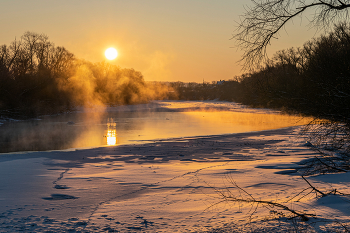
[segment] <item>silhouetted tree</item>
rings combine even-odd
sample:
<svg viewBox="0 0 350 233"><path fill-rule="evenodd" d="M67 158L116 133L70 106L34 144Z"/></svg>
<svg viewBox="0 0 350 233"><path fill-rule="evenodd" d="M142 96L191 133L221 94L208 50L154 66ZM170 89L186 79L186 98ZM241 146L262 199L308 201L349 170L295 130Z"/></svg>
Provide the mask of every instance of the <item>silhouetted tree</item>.
<svg viewBox="0 0 350 233"><path fill-rule="evenodd" d="M350 7L350 0L253 0L253 7L248 7L238 27L238 32L234 37L238 42L239 47L245 51L242 59L245 68L252 68L265 60L266 62L266 51L267 45L271 43L272 38L276 38L278 36L278 32L290 21L298 16L302 17L304 13L308 12L312 13L308 17L312 26L320 28L326 28L344 20L348 19L348 10Z"/></svg>
<svg viewBox="0 0 350 233"><path fill-rule="evenodd" d="M42 110L46 109L49 113L54 106L58 107L68 104L66 94L59 87L58 83L67 78L71 75L71 70L74 63L74 56L63 47L55 47L53 43L49 42L46 35L30 32L26 32L20 39L13 42L8 46L3 44L0 48L0 108L12 111L19 108L25 114L34 114L39 108ZM25 109L29 110L29 113L25 113Z"/></svg>
<svg viewBox="0 0 350 233"><path fill-rule="evenodd" d="M171 88L160 83L154 84L145 82L141 73L132 69L123 69L117 66L105 62L93 63L75 58L73 54L68 51L63 47L56 47L53 43L49 41L47 35L30 32L26 32L20 39L12 42L9 46L5 45L0 46L0 118L4 115L11 115L11 117L31 117L43 114L49 114L63 111L74 108L76 106L92 106L100 104L116 105L142 103L155 99L166 99Z"/></svg>

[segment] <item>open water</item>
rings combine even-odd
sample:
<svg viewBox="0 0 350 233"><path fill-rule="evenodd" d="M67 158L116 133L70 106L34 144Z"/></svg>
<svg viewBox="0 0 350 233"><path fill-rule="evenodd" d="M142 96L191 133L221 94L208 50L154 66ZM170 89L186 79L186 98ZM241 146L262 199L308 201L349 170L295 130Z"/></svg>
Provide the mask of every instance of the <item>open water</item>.
<svg viewBox="0 0 350 233"><path fill-rule="evenodd" d="M62 150L76 148L87 148L128 144L138 144L168 138L173 138L197 136L227 134L274 129L298 125L306 124L311 120L294 116L284 115L277 112L265 109L251 109L235 103L216 101L155 101L148 104L90 109L81 109L75 112L54 116L45 116L38 119L8 122L0 125L0 153L28 151Z"/></svg>

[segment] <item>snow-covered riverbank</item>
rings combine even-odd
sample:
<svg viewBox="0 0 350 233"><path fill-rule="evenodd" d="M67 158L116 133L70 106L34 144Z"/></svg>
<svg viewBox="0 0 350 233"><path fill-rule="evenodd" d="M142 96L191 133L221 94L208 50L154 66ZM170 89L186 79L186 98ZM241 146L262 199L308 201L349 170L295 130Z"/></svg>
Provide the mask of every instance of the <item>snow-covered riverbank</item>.
<svg viewBox="0 0 350 233"><path fill-rule="evenodd" d="M119 231L124 232L170 232L203 231L218 227L220 231L236 229L248 231L258 227L272 227L270 231L286 231L296 226L294 222L283 217L277 221L253 223L268 217L274 217L283 212L287 216L291 214L276 208L266 208L260 205L253 214L250 204L229 202L225 202L216 190L228 189L234 195L241 195L232 181L257 199L281 203L303 213L316 215L305 223L309 231L322 232L327 226L334 230L344 230L350 219L350 206L348 197L331 196L316 199L314 194L301 199L293 197L310 186L298 175L299 161L314 156L315 152L309 147L305 146L305 138L299 137L300 126L275 130L227 135L183 138L159 141L153 143L137 145L127 145L83 150L40 152L0 155L0 232L29 231L41 232L45 231L62 232L72 231L93 232ZM321 190L337 189L344 193L350 193L350 181L348 173L317 176L307 178L311 183Z"/></svg>

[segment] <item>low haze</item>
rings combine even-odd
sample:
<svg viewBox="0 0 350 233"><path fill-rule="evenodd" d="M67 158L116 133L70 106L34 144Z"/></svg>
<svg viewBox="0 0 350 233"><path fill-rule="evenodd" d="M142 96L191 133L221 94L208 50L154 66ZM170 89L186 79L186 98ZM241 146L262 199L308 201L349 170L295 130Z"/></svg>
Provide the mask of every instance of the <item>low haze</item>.
<svg viewBox="0 0 350 233"><path fill-rule="evenodd" d="M175 0L55 0L0 0L0 232L291 232L350 232L350 219L350 0Z"/></svg>
<svg viewBox="0 0 350 233"><path fill-rule="evenodd" d="M78 57L93 62L99 62L105 60L104 51L110 47L115 47L119 53L118 58L110 62L123 68L132 68L142 73L146 81L172 81L195 82L222 80L227 80L242 73L241 67L238 63L242 54L236 46L235 41L231 39L244 8L252 2L235 0L227 1L211 1L205 0L183 1L163 1L159 0L143 1L52 1L37 0L33 1L16 0L14 1L1 1L0 6L0 27L1 33L0 44L8 44L28 31L45 34L58 46L63 46ZM281 49L300 46L309 39L315 35L315 30L308 28L306 18L303 22L298 19L286 26L288 32L282 31L280 40L275 40L269 49L270 54Z"/></svg>

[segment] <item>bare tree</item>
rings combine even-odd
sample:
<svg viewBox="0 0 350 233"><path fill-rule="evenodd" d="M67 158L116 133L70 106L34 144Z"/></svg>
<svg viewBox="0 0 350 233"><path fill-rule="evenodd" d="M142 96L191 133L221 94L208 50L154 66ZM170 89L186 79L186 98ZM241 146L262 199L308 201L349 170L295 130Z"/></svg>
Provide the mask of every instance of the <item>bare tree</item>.
<svg viewBox="0 0 350 233"><path fill-rule="evenodd" d="M253 4L253 7L248 7L238 27L238 32L233 38L238 41L238 45L244 52L242 60L245 69L251 69L258 65L263 61L266 61L267 57L266 49L273 38L277 38L280 31L285 27L288 22L297 17L302 17L306 12L310 13L310 26L313 26L319 29L327 29L328 26L332 26L337 23L349 19L350 0L252 0Z"/></svg>

